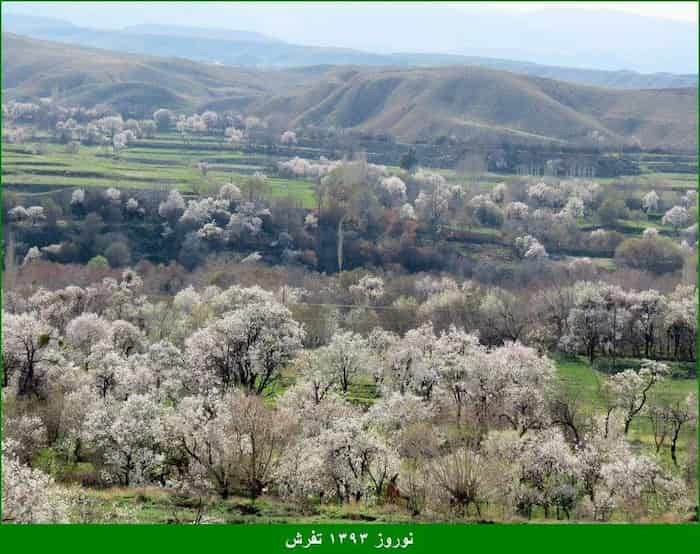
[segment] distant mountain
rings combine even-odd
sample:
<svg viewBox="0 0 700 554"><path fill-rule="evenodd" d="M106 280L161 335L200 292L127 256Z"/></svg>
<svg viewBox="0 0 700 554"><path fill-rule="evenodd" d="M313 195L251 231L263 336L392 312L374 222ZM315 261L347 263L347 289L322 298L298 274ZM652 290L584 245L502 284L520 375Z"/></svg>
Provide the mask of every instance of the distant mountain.
<svg viewBox="0 0 700 554"><path fill-rule="evenodd" d="M184 110L233 109L266 118L281 129L304 125L330 126L374 133L388 133L403 141L410 142L444 136L490 144L532 144L555 143L569 145L634 143L646 148L695 150L697 146L697 121L698 93L696 88L630 91L590 87L473 66L425 68L389 68L320 66L279 70L264 70L203 64L180 59L127 54L44 41L2 33L2 83L4 100L31 100L58 91L66 102L81 105L110 104L125 112L137 106L145 116L161 106Z"/></svg>
<svg viewBox="0 0 700 554"><path fill-rule="evenodd" d="M360 8L353 2L200 2L195 5L185 3L141 2L137 9L125 8L125 3L101 3L98 10L79 2L3 2L2 13L38 14L68 20L82 27L117 29L140 23L176 24L194 27L231 27L262 32L291 44L324 47L330 46L375 53L408 52L444 53L507 60L522 60L539 64L613 71L628 70L644 73L696 74L698 70L698 23L619 11L614 3L583 4L570 3L564 8L548 3L536 11L494 2L392 2L364 2Z"/></svg>
<svg viewBox="0 0 700 554"><path fill-rule="evenodd" d="M55 18L25 15L19 15L7 12L3 8L2 15L2 23L3 31L7 31L16 28L16 32L32 36L36 34L57 34L77 31L78 27L67 21Z"/></svg>
<svg viewBox="0 0 700 554"><path fill-rule="evenodd" d="M408 53L380 54L349 49L306 46L286 43L256 32L161 25L138 25L115 31L81 28L61 20L3 13L2 20L3 30L43 39L137 54L179 57L201 62L246 67L273 68L287 68L320 65L351 65L392 67L474 65L581 84L622 89L652 89L698 87L698 74L681 74L661 73L645 74L629 71L608 71L544 65L504 59L429 53Z"/></svg>
<svg viewBox="0 0 700 554"><path fill-rule="evenodd" d="M431 54L393 54L394 65L425 67L449 65L474 65L521 74L547 78L579 84L618 89L653 89L698 87L698 74L649 73L640 73L632 71L609 71L568 67L543 65L533 63L501 59L451 55Z"/></svg>
<svg viewBox="0 0 700 554"><path fill-rule="evenodd" d="M252 31L191 27L185 26L148 24L135 25L128 26L123 29L124 33L133 34L176 36L190 38L224 40L227 41L280 43L283 41Z"/></svg>

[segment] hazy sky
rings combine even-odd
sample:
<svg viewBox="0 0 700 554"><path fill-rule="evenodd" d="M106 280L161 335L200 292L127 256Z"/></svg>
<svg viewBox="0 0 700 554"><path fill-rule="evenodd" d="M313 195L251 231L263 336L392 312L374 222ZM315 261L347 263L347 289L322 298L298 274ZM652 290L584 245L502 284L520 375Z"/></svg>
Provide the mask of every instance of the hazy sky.
<svg viewBox="0 0 700 554"><path fill-rule="evenodd" d="M698 22L698 3L694 1L678 2L668 1L659 1L657 2L525 2L469 2L471 4L514 13L523 12L529 12L562 8L584 9L598 11L602 9L611 10L633 14L692 22ZM470 5L460 7L461 2L454 4L461 9L470 9Z"/></svg>
<svg viewBox="0 0 700 554"><path fill-rule="evenodd" d="M114 11L110 9L110 16L101 20L102 28L114 28L135 23L140 19L154 19L153 14L158 13L157 21L164 23L218 27L231 23L226 16L227 12L232 14L240 9L235 2L174 2L170 4L163 2L139 2L138 9L134 2L34 2L6 1L1 4L4 11L56 17L65 17L78 24L94 25L96 18L105 10L122 4L121 15L114 17ZM676 2L671 1L641 2L492 2L429 2L436 9L444 7L465 11L484 10L516 14L565 9L585 9L591 11L611 10L625 13L698 23L698 3L694 1ZM262 16L271 10L288 9L306 3L244 2L246 14L254 19L256 10ZM312 2L319 9L353 5L359 9L372 9L369 3L338 2ZM209 17L212 12L221 15L215 22ZM374 2L373 4L386 6L388 2Z"/></svg>

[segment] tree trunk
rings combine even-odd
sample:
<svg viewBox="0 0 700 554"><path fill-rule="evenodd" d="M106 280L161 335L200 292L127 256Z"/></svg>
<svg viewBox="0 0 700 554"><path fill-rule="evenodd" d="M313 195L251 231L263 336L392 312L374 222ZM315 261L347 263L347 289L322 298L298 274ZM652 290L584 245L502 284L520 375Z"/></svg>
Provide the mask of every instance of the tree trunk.
<svg viewBox="0 0 700 554"><path fill-rule="evenodd" d="M675 428L671 446L671 454L672 460L675 466L678 467L677 452L677 444L680 432L680 426Z"/></svg>
<svg viewBox="0 0 700 554"><path fill-rule="evenodd" d="M21 373L19 390L18 392L18 396L27 396L33 392L34 384L34 364L31 360L26 366L26 370Z"/></svg>
<svg viewBox="0 0 700 554"><path fill-rule="evenodd" d="M343 265L343 246L344 238L343 225L345 218L344 214L340 219L338 224L337 237L337 253L338 271L342 273Z"/></svg>

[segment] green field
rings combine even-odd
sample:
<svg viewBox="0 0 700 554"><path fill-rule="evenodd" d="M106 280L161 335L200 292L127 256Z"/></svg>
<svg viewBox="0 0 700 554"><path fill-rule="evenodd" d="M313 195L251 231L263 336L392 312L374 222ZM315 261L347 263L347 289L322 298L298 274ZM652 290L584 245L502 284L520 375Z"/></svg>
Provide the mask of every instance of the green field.
<svg viewBox="0 0 700 554"><path fill-rule="evenodd" d="M403 507L387 504L382 506L368 505L363 502L351 502L344 504L316 504L303 507L271 496L263 496L253 501L240 495L224 500L212 498L204 499L203 523L249 524L287 523L294 524L327 523L396 523L413 521L410 515ZM147 488L114 488L103 490L85 490L82 515L85 522L101 521L119 523L192 523L197 517L200 499L171 493L161 489L151 487Z"/></svg>
<svg viewBox="0 0 700 554"><path fill-rule="evenodd" d="M560 379L566 389L580 400L585 409L600 412L602 408L600 393L600 387L607 377L591 368L587 361L582 358L570 361L559 361L557 365ZM696 379L673 379L669 378L656 385L649 394L649 404L659 401L672 403L684 401L690 393L698 390L698 384ZM630 441L652 452L655 450L653 431L648 417L642 416L635 418L630 429ZM688 442L687 428L686 433L682 433L678 448L682 451ZM670 461L670 444L665 444L661 453L666 461Z"/></svg>
<svg viewBox="0 0 700 554"><path fill-rule="evenodd" d="M571 392L575 392L586 404L595 408L601 408L600 402L599 387L607 377L607 376L591 368L586 360L580 357L574 360L561 360L557 362L560 380ZM655 386L650 395L650 401L657 399L672 401L684 399L692 392L697 390L697 380L691 379L674 379L668 378Z"/></svg>
<svg viewBox="0 0 700 554"><path fill-rule="evenodd" d="M38 154L34 152L35 145L2 145L2 185L11 188L19 187L23 195L29 185L45 189L51 187L108 187L146 189L177 189L183 192L210 192L230 181L236 182L257 171L268 173L278 159L258 154L247 154L220 144L210 137L198 137L186 144L174 136L158 136L153 139L140 141L124 151L117 157L101 154L98 147L81 146L77 154L68 153L64 145L50 142L41 143ZM306 208L314 205L313 184L309 181L272 177L268 180L271 198L291 198ZM206 162L210 167L205 177L198 168L199 162Z"/></svg>
<svg viewBox="0 0 700 554"><path fill-rule="evenodd" d="M154 138L138 140L116 157L95 146L81 146L78 153L67 153L65 145L54 142L46 134L37 133L36 142L22 145L2 144L2 184L23 194L28 194L28 187L37 186L44 191L53 187L109 187L145 189L177 189L183 192L210 192L227 182L238 181L257 171L273 175L272 171L281 158L261 153L244 152L221 142L220 138L208 136L193 136L185 143L177 133L159 133ZM645 175L595 180L609 186L613 184L622 188L634 187L636 191L655 187L660 191L694 188L698 182L696 176L691 174L650 173ZM270 176L270 198L289 198L307 209L315 205L312 181ZM490 173L466 174L447 169L438 170L450 183L468 188L475 192L485 192L500 182L510 183L520 181L522 177ZM636 220L620 222L626 233L638 234L648 227L656 227L666 235L671 230L655 222ZM317 159L321 151L315 148L297 148L310 159ZM205 177L197 167L200 162L206 162L210 167ZM491 234L497 233L492 229L478 229ZM398 167L389 166L390 170L397 171Z"/></svg>

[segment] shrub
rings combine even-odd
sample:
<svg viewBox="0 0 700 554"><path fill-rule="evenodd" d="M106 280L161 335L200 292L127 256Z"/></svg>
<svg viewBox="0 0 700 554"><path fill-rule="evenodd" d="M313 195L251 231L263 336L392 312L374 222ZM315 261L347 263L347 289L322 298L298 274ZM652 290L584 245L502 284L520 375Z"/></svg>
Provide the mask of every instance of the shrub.
<svg viewBox="0 0 700 554"><path fill-rule="evenodd" d="M602 224L605 225L613 225L620 219L625 219L629 217L629 212L623 200L615 197L609 197L603 202L598 211L598 215Z"/></svg>
<svg viewBox="0 0 700 554"><path fill-rule="evenodd" d="M637 197L629 197L624 200L625 205L629 210L638 211L642 210L643 206L642 199Z"/></svg>
<svg viewBox="0 0 700 554"><path fill-rule="evenodd" d="M87 267L94 269L100 269L109 267L108 259L101 255L97 255L90 259L87 263Z"/></svg>
<svg viewBox="0 0 700 554"><path fill-rule="evenodd" d="M663 237L647 237L643 238L633 238L625 240L617 247L615 257L625 265L631 268L659 274L675 272L683 267L683 256L681 248L670 239Z"/></svg>
<svg viewBox="0 0 700 554"><path fill-rule="evenodd" d="M668 364L671 370L671 378L676 379L697 379L698 373L697 366L695 362L671 362Z"/></svg>
<svg viewBox="0 0 700 554"><path fill-rule="evenodd" d="M178 256L178 262L189 271L193 270L197 265L201 264L204 260L203 252L205 247L200 238L194 233L188 233L185 238Z"/></svg>
<svg viewBox="0 0 700 554"><path fill-rule="evenodd" d="M60 247L57 252L52 253L48 252L45 252L45 256L51 261L56 261L60 263L72 263L79 262L81 254L78 247L75 243L69 241L60 242Z"/></svg>
<svg viewBox="0 0 700 554"><path fill-rule="evenodd" d="M163 131L168 131L172 124L172 112L169 110L160 108L153 115L153 119L158 130Z"/></svg>
<svg viewBox="0 0 700 554"><path fill-rule="evenodd" d="M114 268L124 266L130 263L131 259L131 254L127 245L123 242L114 242L105 249L104 255L108 261L110 266Z"/></svg>
<svg viewBox="0 0 700 554"><path fill-rule="evenodd" d="M642 359L632 358L619 358L599 357L594 360L592 367L599 372L611 375L630 369L637 371L641 368ZM671 370L670 378L677 379L693 379L697 377L697 369L694 362L666 362Z"/></svg>
<svg viewBox="0 0 700 554"><path fill-rule="evenodd" d="M619 358L599 357L594 360L592 367L599 372L611 375L630 369L637 371L641 368L641 360L633 358Z"/></svg>

